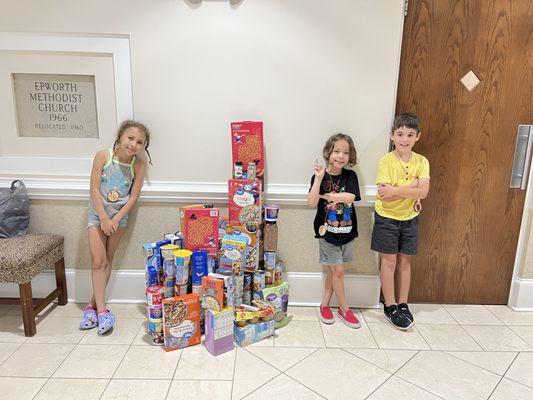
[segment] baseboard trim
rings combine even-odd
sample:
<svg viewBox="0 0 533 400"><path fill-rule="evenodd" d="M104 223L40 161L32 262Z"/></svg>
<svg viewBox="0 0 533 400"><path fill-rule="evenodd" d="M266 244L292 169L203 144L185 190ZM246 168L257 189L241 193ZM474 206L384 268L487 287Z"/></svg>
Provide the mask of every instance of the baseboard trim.
<svg viewBox="0 0 533 400"><path fill-rule="evenodd" d="M515 278L512 283L511 291L511 295L509 299L508 306L515 311L533 311L533 279Z"/></svg>
<svg viewBox="0 0 533 400"><path fill-rule="evenodd" d="M108 303L142 303L146 300L144 296L145 284L145 278L143 270L117 270L112 273L108 289ZM296 306L318 306L322 299L322 293L325 276L321 273L288 272L286 278L290 284L289 304ZM348 304L352 307L373 308L379 307L379 291L380 285L378 276L372 276L345 274L345 285ZM86 302L92 294L91 281L91 271L87 269L67 269L66 274L69 302ZM53 271L46 270L32 280L33 297L43 297L52 291L55 286L55 275ZM19 297L18 285L12 284L0 283L0 297ZM337 305L336 300L332 298L332 306Z"/></svg>

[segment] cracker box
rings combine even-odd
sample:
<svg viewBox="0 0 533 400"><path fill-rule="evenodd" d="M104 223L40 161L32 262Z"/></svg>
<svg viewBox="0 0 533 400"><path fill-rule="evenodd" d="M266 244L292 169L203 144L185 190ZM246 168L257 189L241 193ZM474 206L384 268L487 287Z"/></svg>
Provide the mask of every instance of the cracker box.
<svg viewBox="0 0 533 400"><path fill-rule="evenodd" d="M206 310L216 311L220 311L224 306L224 282L222 279L218 279L212 276L203 276L202 279L202 307Z"/></svg>
<svg viewBox="0 0 533 400"><path fill-rule="evenodd" d="M259 267L259 239L261 236L261 229L253 233L246 232L244 226L240 225L230 225L227 230L228 234L237 235L241 235L245 237L248 241L248 245L246 249L245 264L245 271L250 272L255 272Z"/></svg>
<svg viewBox="0 0 533 400"><path fill-rule="evenodd" d="M200 304L198 294L187 294L182 296L176 296L169 298L163 300L163 323L164 345L165 351L170 351L194 345L199 344L201 340L200 331Z"/></svg>
<svg viewBox="0 0 533 400"><path fill-rule="evenodd" d="M262 185L260 180L256 179L251 180L237 179L230 179L228 182L228 199L229 221L230 225L240 225L244 227L247 232L255 233L261 222L261 201Z"/></svg>
<svg viewBox="0 0 533 400"><path fill-rule="evenodd" d="M243 275L245 267L247 247L249 239L242 235L230 235L226 234L222 239L219 251L219 270L224 271L230 271L236 275Z"/></svg>
<svg viewBox="0 0 533 400"><path fill-rule="evenodd" d="M225 308L220 311L206 311L205 330L205 346L210 353L215 356L231 351L234 347L233 337L234 313L233 308Z"/></svg>
<svg viewBox="0 0 533 400"><path fill-rule="evenodd" d="M273 319L265 322L250 324L243 327L234 326L234 339L236 344L242 347L252 344L271 336L274 335L275 324Z"/></svg>
<svg viewBox="0 0 533 400"><path fill-rule="evenodd" d="M263 122L247 121L240 122L235 122L231 123L232 149L232 161L234 166L236 161L242 162L243 167L246 171L249 162L258 162L256 166L257 169L256 174L257 177L262 178L265 166L264 159L263 130Z"/></svg>
<svg viewBox="0 0 533 400"><path fill-rule="evenodd" d="M193 205L180 208L180 224L181 232L184 242L184 248L191 250L207 250L209 256L216 257L217 255L219 230L219 210L212 205L208 204L204 205Z"/></svg>
<svg viewBox="0 0 533 400"><path fill-rule="evenodd" d="M265 300L274 306L276 310L274 315L275 327L277 329L287 325L288 321L287 316L287 310L289 294L289 282L284 282L276 286L265 287L262 291L264 300Z"/></svg>

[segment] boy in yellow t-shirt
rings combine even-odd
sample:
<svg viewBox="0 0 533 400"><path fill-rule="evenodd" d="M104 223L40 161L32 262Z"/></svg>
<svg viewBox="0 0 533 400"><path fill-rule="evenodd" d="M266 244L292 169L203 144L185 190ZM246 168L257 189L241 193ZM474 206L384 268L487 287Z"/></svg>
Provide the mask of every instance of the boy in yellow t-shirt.
<svg viewBox="0 0 533 400"><path fill-rule="evenodd" d="M395 149L380 159L378 166L378 176L376 182L378 186L378 197L375 204L375 221L372 236L371 249L380 253L381 259L380 272L382 293L384 298L384 311L388 320L398 329L407 330L415 323L407 304L410 282L410 268L411 256L417 254L418 244L418 215L421 209L419 200L427 197L430 185L429 162L425 157L412 151L413 146L420 139L420 123L418 117L410 112L396 116L391 129L390 137L394 144ZM395 297L394 276L397 269L399 276L399 297L397 303Z"/></svg>

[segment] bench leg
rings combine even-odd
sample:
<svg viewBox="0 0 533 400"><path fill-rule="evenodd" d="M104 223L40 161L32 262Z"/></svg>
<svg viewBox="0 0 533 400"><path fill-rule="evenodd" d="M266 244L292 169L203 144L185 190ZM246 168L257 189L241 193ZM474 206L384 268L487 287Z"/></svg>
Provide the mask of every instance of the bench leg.
<svg viewBox="0 0 533 400"><path fill-rule="evenodd" d="M63 258L55 263L56 286L61 289L61 293L58 297L58 305L66 305L68 302L68 296L66 280L64 258Z"/></svg>
<svg viewBox="0 0 533 400"><path fill-rule="evenodd" d="M36 327L34 310L31 283L32 282L28 282L19 284L20 300L21 309L23 320L25 336L34 336L36 332Z"/></svg>

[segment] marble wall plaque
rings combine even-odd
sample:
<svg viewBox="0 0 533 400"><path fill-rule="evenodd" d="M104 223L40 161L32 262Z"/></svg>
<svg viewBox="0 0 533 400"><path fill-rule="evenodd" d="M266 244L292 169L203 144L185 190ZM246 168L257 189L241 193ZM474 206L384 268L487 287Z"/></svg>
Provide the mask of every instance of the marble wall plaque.
<svg viewBox="0 0 533 400"><path fill-rule="evenodd" d="M73 138L98 138L98 127L95 84L95 75L39 74L12 73L19 137L50 137Z"/></svg>

